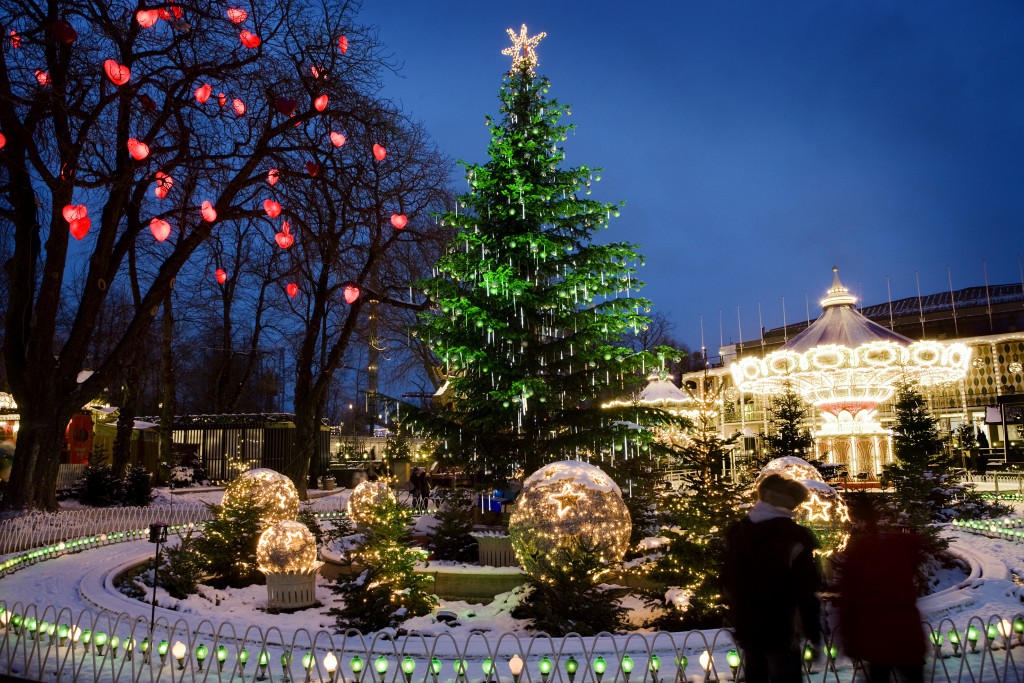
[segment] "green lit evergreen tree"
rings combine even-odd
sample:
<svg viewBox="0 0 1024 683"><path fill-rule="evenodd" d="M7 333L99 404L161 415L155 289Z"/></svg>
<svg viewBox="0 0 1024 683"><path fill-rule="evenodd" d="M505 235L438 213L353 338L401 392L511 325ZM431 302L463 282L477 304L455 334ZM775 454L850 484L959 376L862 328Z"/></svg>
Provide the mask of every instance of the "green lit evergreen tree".
<svg viewBox="0 0 1024 683"><path fill-rule="evenodd" d="M739 505L747 500L748 481L735 481L727 471L729 454L734 438L722 439L718 429L719 393L705 376L702 387L690 393L697 403L697 413L689 438L681 448L679 465L684 469L682 490L664 496L660 508L663 525L659 535L667 539L648 575L662 586L651 594L651 604L663 609L652 625L662 629L679 630L716 627L722 625L721 598L718 574L722 559L725 531L744 514Z"/></svg>
<svg viewBox="0 0 1024 683"><path fill-rule="evenodd" d="M242 587L264 582L264 576L258 569L256 554L259 537L263 530L262 521L268 511L268 506L257 503L250 496L241 496L224 506L210 505L211 519L204 524L203 535L197 538L191 545L204 574L210 577L208 583L216 587Z"/></svg>
<svg viewBox="0 0 1024 683"><path fill-rule="evenodd" d="M566 169L561 144L572 127L561 123L569 108L548 96L549 80L534 75L536 38L527 39L525 26L507 53L515 58L500 92L500 121L486 120L492 131L487 164L466 166L470 191L459 198L460 208L441 217L456 235L437 265L437 276L420 284L435 306L422 319L416 333L436 353L448 385L433 416L421 416L417 423L442 444L437 456L471 472L480 483L503 482L519 470L529 473L548 462L570 458L604 459L623 438L644 441L646 435L626 427L627 422L650 426L660 412L632 407L601 409L602 397L626 394L644 364L656 362L654 355L630 351L621 344L622 335L639 331L647 324L648 301L630 295L641 286L634 273L640 259L635 245L624 243L593 244L592 237L619 213L620 206L588 199L592 183L600 179L597 170L582 166Z"/></svg>
<svg viewBox="0 0 1024 683"><path fill-rule="evenodd" d="M343 629L354 628L367 632L397 626L406 619L428 613L437 603L436 597L429 592L431 576L414 573L415 566L426 558L426 552L410 546L412 511L392 497L386 497L376 504L370 514L370 521L363 540L350 555L352 574L339 580L333 590L343 598L343 607L330 610L337 618L337 625Z"/></svg>
<svg viewBox="0 0 1024 683"><path fill-rule="evenodd" d="M792 456L809 459L813 453L813 438L806 426L810 411L809 407L790 381L785 381L781 392L772 396L768 406L768 427L762 438L764 447L762 460L756 463L759 468L771 460L780 457Z"/></svg>

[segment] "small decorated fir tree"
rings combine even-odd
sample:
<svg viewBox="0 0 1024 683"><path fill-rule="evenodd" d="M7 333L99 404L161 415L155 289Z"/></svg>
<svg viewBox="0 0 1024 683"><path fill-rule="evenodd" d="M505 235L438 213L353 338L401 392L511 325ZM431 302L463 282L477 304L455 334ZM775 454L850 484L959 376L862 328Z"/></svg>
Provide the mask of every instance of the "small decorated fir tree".
<svg viewBox="0 0 1024 683"><path fill-rule="evenodd" d="M586 166L566 167L562 144L572 127L561 122L569 108L548 96L549 80L535 76L536 46L544 34L527 38L525 25L518 36L511 29L513 66L500 91L501 119L486 121L492 132L487 164L466 166L470 191L459 198L460 208L441 217L456 234L437 266L437 276L421 285L436 307L423 317L416 334L437 354L447 385L433 417L419 416L418 424L441 443L437 456L476 476L479 483L501 483L521 472L530 473L548 462L573 458L608 459L623 439L641 440L643 430L626 429L627 422L649 427L665 413L636 406L602 409L600 400L610 392L621 396L656 358L649 353L628 351L620 342L623 334L635 334L647 324L648 301L632 296L642 285L634 273L640 261L635 245L615 242L596 244L591 240L619 212L620 206L587 198L600 173Z"/></svg>
<svg viewBox="0 0 1024 683"><path fill-rule="evenodd" d="M414 573L415 566L426 558L426 553L420 549L410 547L412 512L393 497L387 496L374 503L368 515L369 520L364 539L351 554L352 574L339 580L333 590L343 598L343 607L330 610L337 618L337 624L341 629L354 628L366 632L397 626L406 619L428 613L437 603L436 597L429 592L432 576Z"/></svg>
<svg viewBox="0 0 1024 683"><path fill-rule="evenodd" d="M478 553L477 542L470 534L474 528L473 516L475 505L468 491L461 489L447 490L440 498L434 516L438 521L428 542L428 547L433 554L434 559L463 562L476 561Z"/></svg>
<svg viewBox="0 0 1024 683"><path fill-rule="evenodd" d="M771 459L790 456L808 459L813 455L814 440L806 425L810 414L809 407L790 381L785 381L782 391L772 396L768 406L768 428L762 435L764 456L755 464L761 468Z"/></svg>
<svg viewBox="0 0 1024 683"><path fill-rule="evenodd" d="M202 536L196 539L192 545L205 574L211 577L208 583L216 587L241 587L264 582L264 575L258 570L256 556L258 541L263 529L262 520L268 511L268 506L258 503L253 497L241 496L233 499L223 506L211 505L212 518L205 523Z"/></svg>

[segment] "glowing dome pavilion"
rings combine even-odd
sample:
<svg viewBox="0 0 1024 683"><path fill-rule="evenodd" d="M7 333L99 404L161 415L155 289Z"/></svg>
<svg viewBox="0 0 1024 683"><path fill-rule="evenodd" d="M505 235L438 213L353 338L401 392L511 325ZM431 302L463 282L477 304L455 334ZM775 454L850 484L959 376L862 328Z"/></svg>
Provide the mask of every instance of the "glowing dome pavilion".
<svg viewBox="0 0 1024 683"><path fill-rule="evenodd" d="M775 394L790 383L806 400L820 411L820 421L814 433L818 457L831 462L847 464L851 472L867 471L878 473L884 463L891 461L891 433L877 421L876 407L893 396L897 382L904 377L925 386L958 381L964 377L972 353L965 344L933 341L914 341L865 318L855 307L856 300L839 280L837 268L833 268L833 284L821 302L822 314L815 322L780 348L762 358L750 357L739 359L730 366L735 385L742 392L766 395Z"/></svg>

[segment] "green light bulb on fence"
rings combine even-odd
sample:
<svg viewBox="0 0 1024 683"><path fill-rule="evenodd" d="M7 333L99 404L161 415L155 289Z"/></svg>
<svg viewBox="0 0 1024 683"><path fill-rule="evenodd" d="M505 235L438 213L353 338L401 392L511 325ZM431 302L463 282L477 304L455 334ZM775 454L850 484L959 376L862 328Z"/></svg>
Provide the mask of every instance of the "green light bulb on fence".
<svg viewBox="0 0 1024 683"><path fill-rule="evenodd" d="M286 650L281 654L280 661L282 668L286 669L290 666L292 659L292 655L290 651Z"/></svg>
<svg viewBox="0 0 1024 683"><path fill-rule="evenodd" d="M738 668L740 663L740 656L737 650L731 648L726 655L726 660L729 667L734 670Z"/></svg>
<svg viewBox="0 0 1024 683"><path fill-rule="evenodd" d="M568 674L571 682L576 673L578 669L579 665L577 661L571 654L566 661L565 666L566 671Z"/></svg>
<svg viewBox="0 0 1024 683"><path fill-rule="evenodd" d="M208 649L206 645L201 643L201 644L197 646L194 653L197 661L199 664L199 670L202 670L203 663L206 659L208 655Z"/></svg>
<svg viewBox="0 0 1024 683"><path fill-rule="evenodd" d="M249 653L247 649L243 647L238 653L238 660L240 663L241 667L244 667L249 657Z"/></svg>
<svg viewBox="0 0 1024 683"><path fill-rule="evenodd" d="M684 655L678 655L676 658L676 664L679 670L681 671L685 670L688 664L688 658Z"/></svg>
<svg viewBox="0 0 1024 683"><path fill-rule="evenodd" d="M957 644L960 642L958 632L955 630L950 630L947 635L950 643Z"/></svg>
<svg viewBox="0 0 1024 683"><path fill-rule="evenodd" d="M620 666L622 670L627 676L632 672L634 664L632 659L628 654L623 656L620 662Z"/></svg>
<svg viewBox="0 0 1024 683"><path fill-rule="evenodd" d="M941 646L943 642L944 638L940 631L932 630L930 634L930 638L932 643L937 646Z"/></svg>
<svg viewBox="0 0 1024 683"><path fill-rule="evenodd" d="M407 682L410 681L415 668L415 661L412 657L406 656L401 662L400 666L405 676Z"/></svg>
<svg viewBox="0 0 1024 683"><path fill-rule="evenodd" d="M377 673L383 676L387 671L389 663L385 656L381 655L375 660L374 664L374 668Z"/></svg>
<svg viewBox="0 0 1024 683"><path fill-rule="evenodd" d="M602 675L606 672L607 664L603 657L599 656L593 661L593 669L597 675Z"/></svg>
<svg viewBox="0 0 1024 683"><path fill-rule="evenodd" d="M482 670L485 675L489 680L490 676L493 674L494 670L493 660L489 657L488 657L483 660L482 665Z"/></svg>
<svg viewBox="0 0 1024 683"><path fill-rule="evenodd" d="M157 647L157 651L161 658L165 657L169 649L169 645L167 640L162 640Z"/></svg>
<svg viewBox="0 0 1024 683"><path fill-rule="evenodd" d="M218 645L216 651L216 655L217 661L222 663L225 662L228 654L227 648L223 645Z"/></svg>
<svg viewBox="0 0 1024 683"><path fill-rule="evenodd" d="M990 623L987 627L986 632L986 637L991 640L995 640L998 636L998 629L994 623Z"/></svg>
<svg viewBox="0 0 1024 683"><path fill-rule="evenodd" d="M357 675L361 673L364 667L364 663L361 657L355 655L350 659L349 666L352 672Z"/></svg>
<svg viewBox="0 0 1024 683"><path fill-rule="evenodd" d="M258 662L259 666L265 667L269 662L269 653L265 650L261 650L258 658Z"/></svg>
<svg viewBox="0 0 1024 683"><path fill-rule="evenodd" d="M652 653L650 658L648 667L653 673L657 674L660 669L660 659L656 653Z"/></svg>
<svg viewBox="0 0 1024 683"><path fill-rule="evenodd" d="M311 652L306 652L303 656L301 660L302 666L305 671L310 671L314 664L315 660Z"/></svg>
<svg viewBox="0 0 1024 683"><path fill-rule="evenodd" d="M61 624L57 630L57 634L61 644L64 644L70 633L70 628L65 624Z"/></svg>
<svg viewBox="0 0 1024 683"><path fill-rule="evenodd" d="M438 657L433 657L430 662L429 667L431 674L435 677L441 672L442 664Z"/></svg>
<svg viewBox="0 0 1024 683"><path fill-rule="evenodd" d="M543 677L547 677L550 673L552 669L552 663L549 657L545 655L545 656L540 659L538 663L538 668Z"/></svg>

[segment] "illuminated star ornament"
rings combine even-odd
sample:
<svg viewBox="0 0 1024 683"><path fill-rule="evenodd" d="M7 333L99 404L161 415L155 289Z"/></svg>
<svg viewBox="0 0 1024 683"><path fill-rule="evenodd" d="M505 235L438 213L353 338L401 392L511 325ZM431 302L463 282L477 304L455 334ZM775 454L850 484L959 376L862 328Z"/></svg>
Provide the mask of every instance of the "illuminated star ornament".
<svg viewBox="0 0 1024 683"><path fill-rule="evenodd" d="M582 492L575 490L573 484L567 481L563 483L562 490L558 493L550 496L552 500L557 502L559 507L558 514L561 518L572 509L576 508L580 502L586 495Z"/></svg>
<svg viewBox="0 0 1024 683"><path fill-rule="evenodd" d="M511 28L507 29L508 34L513 43L512 47L504 49L501 54L513 57L511 72L513 72L522 67L529 69L531 75L538 63L535 48L546 35L544 31L533 37L528 37L526 24L523 24L518 35Z"/></svg>

